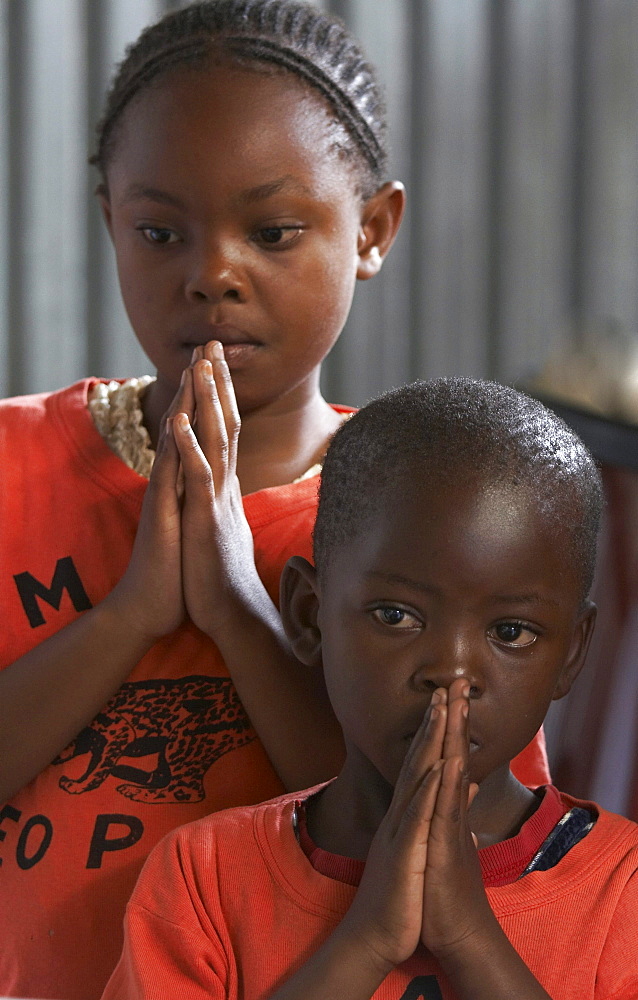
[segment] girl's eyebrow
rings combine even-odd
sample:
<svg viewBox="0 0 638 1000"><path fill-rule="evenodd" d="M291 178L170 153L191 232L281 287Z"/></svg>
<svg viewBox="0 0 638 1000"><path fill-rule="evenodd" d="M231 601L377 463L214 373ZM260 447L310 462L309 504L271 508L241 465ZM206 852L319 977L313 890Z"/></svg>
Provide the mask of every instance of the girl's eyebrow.
<svg viewBox="0 0 638 1000"><path fill-rule="evenodd" d="M311 196L313 191L292 175L285 175L280 178L268 183L251 188L243 192L239 195L237 200L242 203L249 204L263 200L268 198L283 191Z"/></svg>
<svg viewBox="0 0 638 1000"><path fill-rule="evenodd" d="M132 183L126 190L123 199L123 204L139 200L148 200L162 203L173 207L182 209L184 206L180 199L160 189L145 186L137 183Z"/></svg>
<svg viewBox="0 0 638 1000"><path fill-rule="evenodd" d="M286 175L271 182L256 186L240 193L236 200L242 204L250 204L264 200L283 191L300 194L311 197L313 193L310 188L291 175ZM138 183L132 183L126 190L123 199L123 205L138 200L150 200L171 206L180 209L184 209L184 203L178 198L165 191Z"/></svg>

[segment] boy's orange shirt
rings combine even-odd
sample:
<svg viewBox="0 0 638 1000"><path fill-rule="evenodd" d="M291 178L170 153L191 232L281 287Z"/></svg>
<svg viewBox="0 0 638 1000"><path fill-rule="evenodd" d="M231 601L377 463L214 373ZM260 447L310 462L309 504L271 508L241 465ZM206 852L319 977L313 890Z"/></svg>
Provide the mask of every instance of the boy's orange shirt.
<svg viewBox="0 0 638 1000"><path fill-rule="evenodd" d="M357 888L315 871L296 839L292 819L297 795L289 794L269 803L226 811L185 827L167 837L148 860L127 910L124 953L104 995L104 1000L154 1000L158 995L185 1000L266 1000L322 945L346 914ZM553 867L486 890L492 909L514 947L553 1000L636 1000L638 989L638 826L626 819L562 795L564 809L583 804L599 814L592 830ZM421 948L410 959L391 972L374 994L374 1000L455 1000L456 995L433 956Z"/></svg>
<svg viewBox="0 0 638 1000"><path fill-rule="evenodd" d="M145 857L164 834L182 824L226 807L258 802L283 790L240 704L226 668L213 642L188 623L149 651L99 715L44 772L0 808L0 994L69 1000L98 998L121 950L123 911ZM88 379L58 392L0 402L0 516L3 529L0 543L2 636L0 670L106 596L125 571L135 536L146 482L114 455L96 431L87 408ZM281 568L292 554L311 557L311 533L316 511L318 476L301 482L248 495L243 501L254 536L257 567L272 597L277 600ZM540 737L519 759L517 774L527 785L544 784L549 776Z"/></svg>

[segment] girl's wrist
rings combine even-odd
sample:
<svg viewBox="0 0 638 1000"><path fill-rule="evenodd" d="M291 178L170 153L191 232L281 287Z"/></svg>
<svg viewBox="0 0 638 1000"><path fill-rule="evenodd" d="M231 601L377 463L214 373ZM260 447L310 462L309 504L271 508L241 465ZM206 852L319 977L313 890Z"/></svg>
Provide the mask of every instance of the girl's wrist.
<svg viewBox="0 0 638 1000"><path fill-rule="evenodd" d="M135 600L120 581L95 609L101 613L105 630L112 634L112 641L119 646L124 642L139 651L139 657L143 656L162 636L165 632L149 622L145 602Z"/></svg>

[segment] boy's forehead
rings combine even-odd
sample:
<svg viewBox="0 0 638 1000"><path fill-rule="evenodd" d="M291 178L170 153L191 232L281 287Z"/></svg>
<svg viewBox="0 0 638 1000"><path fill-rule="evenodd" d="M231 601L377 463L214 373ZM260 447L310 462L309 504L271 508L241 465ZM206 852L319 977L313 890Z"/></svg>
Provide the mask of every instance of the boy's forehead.
<svg viewBox="0 0 638 1000"><path fill-rule="evenodd" d="M543 561L549 551L560 551L562 559L580 571L566 518L535 487L477 475L422 474L415 475L411 483L394 482L381 491L366 523L362 523L354 544L366 557L363 562L385 559L390 555L397 559L402 556L409 561L411 554L426 548L430 551L447 551L454 559L464 552L473 557L479 556L506 567L510 561L520 559L522 546L537 558L530 563L540 575L545 569Z"/></svg>

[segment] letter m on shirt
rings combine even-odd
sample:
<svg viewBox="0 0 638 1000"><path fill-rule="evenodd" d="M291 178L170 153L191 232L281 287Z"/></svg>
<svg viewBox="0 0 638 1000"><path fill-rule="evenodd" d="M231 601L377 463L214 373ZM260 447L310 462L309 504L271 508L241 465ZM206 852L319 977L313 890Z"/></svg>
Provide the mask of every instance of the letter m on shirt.
<svg viewBox="0 0 638 1000"><path fill-rule="evenodd" d="M32 628L45 624L45 618L38 600L43 601L55 610L59 610L63 593L67 592L76 611L80 612L91 608L92 604L85 590L71 556L66 556L57 561L51 584L48 587L28 572L16 574L14 578L23 607Z"/></svg>

